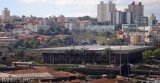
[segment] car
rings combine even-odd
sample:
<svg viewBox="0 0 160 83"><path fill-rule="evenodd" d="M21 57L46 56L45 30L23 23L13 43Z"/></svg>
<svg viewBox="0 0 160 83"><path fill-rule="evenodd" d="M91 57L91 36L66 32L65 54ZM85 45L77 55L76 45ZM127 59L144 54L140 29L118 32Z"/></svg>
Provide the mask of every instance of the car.
<svg viewBox="0 0 160 83"><path fill-rule="evenodd" d="M77 66L80 68L85 68L87 66L81 65Z"/></svg>

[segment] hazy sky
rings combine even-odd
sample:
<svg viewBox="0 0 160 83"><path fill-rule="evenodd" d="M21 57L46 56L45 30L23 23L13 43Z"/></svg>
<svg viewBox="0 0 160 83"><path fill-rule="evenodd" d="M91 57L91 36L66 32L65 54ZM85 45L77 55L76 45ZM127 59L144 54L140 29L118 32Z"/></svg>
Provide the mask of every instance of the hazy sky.
<svg viewBox="0 0 160 83"><path fill-rule="evenodd" d="M47 17L48 16L53 15L57 16L63 14L65 16L69 16L73 17L80 16L88 15L91 16L96 17L97 8L96 7L99 2L102 1L108 2L108 0L0 0L0 11L5 7L9 8L10 12L11 10L11 15L19 15L19 16L23 15L30 16L30 15L37 16ZM142 3L145 7L145 15L148 16L152 14L150 13L155 13L156 16L160 17L160 0L135 0L137 4L139 1L143 2ZM114 4L115 2L116 4L117 9L122 10L122 11L129 6L127 5L130 4L133 0L113 0Z"/></svg>

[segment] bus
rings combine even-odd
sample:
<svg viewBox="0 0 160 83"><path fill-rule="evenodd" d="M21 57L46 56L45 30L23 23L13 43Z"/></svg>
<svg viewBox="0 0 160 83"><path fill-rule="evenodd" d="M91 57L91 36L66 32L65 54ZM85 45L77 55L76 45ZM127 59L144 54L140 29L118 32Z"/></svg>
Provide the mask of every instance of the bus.
<svg viewBox="0 0 160 83"><path fill-rule="evenodd" d="M29 68L33 67L33 62L12 62L12 66L14 67L21 68Z"/></svg>

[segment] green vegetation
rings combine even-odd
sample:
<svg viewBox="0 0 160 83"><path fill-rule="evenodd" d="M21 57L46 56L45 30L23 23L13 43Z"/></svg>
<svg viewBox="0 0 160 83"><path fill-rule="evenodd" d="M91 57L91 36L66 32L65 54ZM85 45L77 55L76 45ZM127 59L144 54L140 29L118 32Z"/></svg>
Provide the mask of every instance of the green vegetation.
<svg viewBox="0 0 160 83"><path fill-rule="evenodd" d="M117 39L115 33L111 31L102 32L92 31L84 31L86 32L73 33L72 37L78 39L76 40L81 40L92 39L97 41L97 44L102 45L119 45L121 41L122 42L124 42L120 39Z"/></svg>
<svg viewBox="0 0 160 83"><path fill-rule="evenodd" d="M40 44L41 43L37 40L38 36L34 36L33 38L22 40L20 40L17 42L16 43L14 46L14 48L23 48L21 47L26 48L38 48L38 47Z"/></svg>
<svg viewBox="0 0 160 83"><path fill-rule="evenodd" d="M93 39L96 39L96 35L90 32L81 32L77 33L73 33L72 36L73 37L77 39L78 40Z"/></svg>
<svg viewBox="0 0 160 83"><path fill-rule="evenodd" d="M107 48L103 50L103 55L108 56L111 51L111 49L109 48Z"/></svg>
<svg viewBox="0 0 160 83"><path fill-rule="evenodd" d="M153 50L147 50L144 52L143 53L143 60L147 63L151 61L152 57L154 57L159 58L160 56L160 48L158 49L151 51Z"/></svg>
<svg viewBox="0 0 160 83"><path fill-rule="evenodd" d="M57 27L59 26L55 27L54 26L50 28L48 29L50 30L46 30L40 29L38 32L39 35L51 35L49 36L54 35L63 34L67 35L71 35L71 33L67 28L61 27Z"/></svg>
<svg viewBox="0 0 160 83"><path fill-rule="evenodd" d="M160 48L158 49L157 49L153 51L153 55L156 57L160 57Z"/></svg>
<svg viewBox="0 0 160 83"><path fill-rule="evenodd" d="M7 24L6 23L4 27L6 30L13 29L16 27L12 24L10 23L8 23Z"/></svg>
<svg viewBox="0 0 160 83"><path fill-rule="evenodd" d="M40 48L43 47L41 48L46 47L50 47L59 46L63 46L65 41L66 39L67 41L67 38L63 39L52 40L51 38L48 39L43 42L40 43L39 39L38 41L38 36L36 37L25 39L20 40L17 42L16 43L14 46L14 48L18 49L18 48L22 49L21 48L27 49L28 48Z"/></svg>
<svg viewBox="0 0 160 83"><path fill-rule="evenodd" d="M107 44L106 39L104 36L97 36L97 38L96 39L98 44L102 45L106 45Z"/></svg>
<svg viewBox="0 0 160 83"><path fill-rule="evenodd" d="M147 51L143 52L143 60L146 62L148 62L153 55L153 51L151 50L145 50Z"/></svg>

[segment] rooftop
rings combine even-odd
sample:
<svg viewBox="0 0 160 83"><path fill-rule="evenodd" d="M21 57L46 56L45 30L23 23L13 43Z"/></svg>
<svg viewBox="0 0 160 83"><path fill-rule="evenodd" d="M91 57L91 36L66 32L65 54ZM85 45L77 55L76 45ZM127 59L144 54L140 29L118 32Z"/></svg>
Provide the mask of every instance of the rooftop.
<svg viewBox="0 0 160 83"><path fill-rule="evenodd" d="M78 76L75 74L63 71L59 71L53 70L49 68L45 67L35 67L37 68L28 69L18 70L10 72L10 74L15 75L19 77L26 77L31 78L29 77L39 78L37 77L41 78L45 78L47 77L50 78L54 78L52 77L56 78L60 78L74 76Z"/></svg>
<svg viewBox="0 0 160 83"><path fill-rule="evenodd" d="M51 74L47 73L27 73L25 74L13 74L17 77L24 78L43 78L50 79L48 78L53 79L54 78Z"/></svg>
<svg viewBox="0 0 160 83"><path fill-rule="evenodd" d="M35 49L33 50L42 51L60 51L73 50L71 49L78 50L82 50L83 49L93 51L100 51L104 50L108 48L109 49L110 48L113 52L117 52L121 51L122 53L125 52L130 52L143 51L144 50L154 48L150 46L103 46L97 45L93 45L91 46L75 46L61 47L49 48L45 48Z"/></svg>

